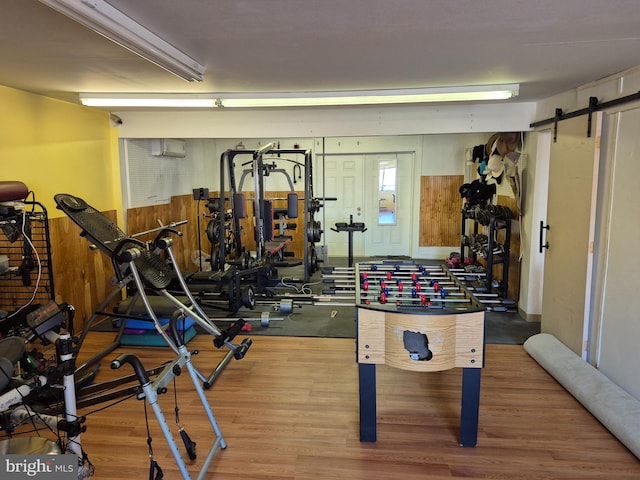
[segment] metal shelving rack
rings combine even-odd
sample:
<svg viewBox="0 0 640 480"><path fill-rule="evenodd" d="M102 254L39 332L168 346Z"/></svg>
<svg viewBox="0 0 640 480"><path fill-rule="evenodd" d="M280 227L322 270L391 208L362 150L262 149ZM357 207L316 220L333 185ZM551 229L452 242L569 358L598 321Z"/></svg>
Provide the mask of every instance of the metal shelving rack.
<svg viewBox="0 0 640 480"><path fill-rule="evenodd" d="M0 272L0 330L6 334L6 330L21 325L27 313L55 299L54 282L51 261L51 245L47 210L41 203L33 201L23 201L11 206L3 206L0 210L0 256L9 263Z"/></svg>
<svg viewBox="0 0 640 480"><path fill-rule="evenodd" d="M496 291L501 298L507 298L510 251L511 220L499 218L494 215L487 215L484 220L478 219L471 210L463 209L462 214L462 227L461 258L471 258L474 264L478 260L478 250L473 248L470 239L477 238L481 226L486 233L487 241L482 250L484 254L482 256L486 263L486 273L483 281L486 292ZM499 288L493 288L494 268L497 264L502 266L502 276ZM502 243L498 242L497 234L504 230L504 239ZM473 220L473 227L467 231L467 220ZM468 255L464 251L468 249Z"/></svg>

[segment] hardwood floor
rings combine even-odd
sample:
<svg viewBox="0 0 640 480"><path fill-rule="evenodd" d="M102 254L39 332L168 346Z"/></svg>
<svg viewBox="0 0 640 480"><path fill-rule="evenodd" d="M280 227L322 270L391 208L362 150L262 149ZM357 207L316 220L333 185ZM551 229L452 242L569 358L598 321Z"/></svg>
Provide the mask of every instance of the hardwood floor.
<svg viewBox="0 0 640 480"><path fill-rule="evenodd" d="M521 345L487 345L486 366L483 370L478 447L468 448L457 446L460 399L461 370L423 374L378 366L378 442L361 444L359 437L357 366L354 339L275 337L257 337L245 360L232 361L206 394L229 447L217 453L205 478L256 480L307 480L458 479L603 479L640 479L640 462L524 351ZM95 478L118 479L148 478L147 438L143 402L132 398L99 412L107 403L85 408L87 430L82 436L82 444L95 468ZM198 459L189 468L193 479L212 442L212 434L187 374L177 377L179 414L182 426L198 447ZM108 362L123 351L137 352L147 368L173 358L169 349L124 347L107 357L98 375L98 381L133 372L127 365L115 372L109 369ZM151 409L147 409L155 456L168 479L181 478ZM198 335L188 346L201 352L192 360L207 375L224 353L212 347L210 336ZM81 350L81 360L102 349L113 339L113 333L91 333ZM166 420L176 435L173 388L160 397Z"/></svg>

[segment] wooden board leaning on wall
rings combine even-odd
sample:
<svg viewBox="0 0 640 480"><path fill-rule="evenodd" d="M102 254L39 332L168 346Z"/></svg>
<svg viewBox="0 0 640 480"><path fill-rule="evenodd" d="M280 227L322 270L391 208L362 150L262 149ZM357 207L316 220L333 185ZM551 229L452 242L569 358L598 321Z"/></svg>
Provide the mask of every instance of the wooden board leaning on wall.
<svg viewBox="0 0 640 480"><path fill-rule="evenodd" d="M510 241L509 273L508 288L508 298L517 300L519 297L520 275L520 251L521 247L520 228L520 223L518 215L518 209L516 203L516 199L508 196L498 195L497 200L497 204L510 208L514 215L514 219L512 221Z"/></svg>

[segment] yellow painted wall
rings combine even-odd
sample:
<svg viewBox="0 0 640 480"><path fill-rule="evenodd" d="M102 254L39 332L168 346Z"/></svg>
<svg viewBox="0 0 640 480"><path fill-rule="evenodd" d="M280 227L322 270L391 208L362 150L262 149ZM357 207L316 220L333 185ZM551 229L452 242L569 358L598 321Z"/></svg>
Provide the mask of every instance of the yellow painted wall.
<svg viewBox="0 0 640 480"><path fill-rule="evenodd" d="M122 205L117 130L111 127L109 113L7 87L0 85L0 180L22 181L35 195L35 200L44 205L50 218L64 216L56 207L52 197L57 193L67 193L79 196L99 210L118 210L118 220L122 219Z"/></svg>

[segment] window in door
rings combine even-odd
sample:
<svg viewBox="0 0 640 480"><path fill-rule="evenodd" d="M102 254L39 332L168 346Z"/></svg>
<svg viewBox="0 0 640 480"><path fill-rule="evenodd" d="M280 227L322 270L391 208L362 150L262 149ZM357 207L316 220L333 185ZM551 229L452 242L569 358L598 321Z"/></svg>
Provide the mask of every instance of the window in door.
<svg viewBox="0 0 640 480"><path fill-rule="evenodd" d="M396 225L397 193L397 186L396 182L397 174L397 159L391 159L385 160L379 160L379 184L378 207L378 225Z"/></svg>

